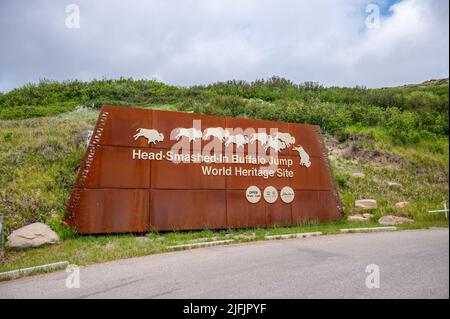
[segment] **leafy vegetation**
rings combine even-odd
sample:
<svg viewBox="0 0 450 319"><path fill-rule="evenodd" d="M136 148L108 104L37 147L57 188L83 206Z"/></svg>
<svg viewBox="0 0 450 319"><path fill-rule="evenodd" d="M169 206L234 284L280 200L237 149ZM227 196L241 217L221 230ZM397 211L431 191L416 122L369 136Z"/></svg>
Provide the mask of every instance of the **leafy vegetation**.
<svg viewBox="0 0 450 319"><path fill-rule="evenodd" d="M327 133L342 134L348 126L375 127L379 126L384 127L396 142L407 144L416 143L425 138L432 138L438 136L448 136L448 79L433 81L422 84L391 88L369 89L363 87L347 88L325 88L315 82L307 82L297 85L286 79L274 77L267 80L260 80L249 83L244 81L232 81L188 88L177 87L150 80L137 80L121 78L117 80L96 80L89 82L73 81L59 82L44 80L37 84L29 84L0 95L0 119L21 119L52 115L74 110L79 105L99 106L104 103L150 107L160 104L172 104L176 109L208 114L236 116L304 123L319 124Z"/></svg>
<svg viewBox="0 0 450 319"><path fill-rule="evenodd" d="M86 131L94 126L97 115L96 111L90 112L74 112L53 117L35 118L17 121L0 121L0 214L6 217L5 230L14 229L28 223L36 221L45 221L51 223L54 228L60 228L61 214L65 207L65 202L69 191L74 183L77 171L85 151Z"/></svg>

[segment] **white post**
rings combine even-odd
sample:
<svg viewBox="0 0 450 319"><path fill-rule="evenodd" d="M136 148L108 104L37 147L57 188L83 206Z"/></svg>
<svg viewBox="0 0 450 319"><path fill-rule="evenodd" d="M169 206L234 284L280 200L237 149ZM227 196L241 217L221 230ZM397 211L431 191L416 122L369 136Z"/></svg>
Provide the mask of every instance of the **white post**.
<svg viewBox="0 0 450 319"><path fill-rule="evenodd" d="M449 210L446 205L446 203L444 203L444 209L442 210L432 210L427 212L432 213L444 212L447 220L448 220L448 214Z"/></svg>

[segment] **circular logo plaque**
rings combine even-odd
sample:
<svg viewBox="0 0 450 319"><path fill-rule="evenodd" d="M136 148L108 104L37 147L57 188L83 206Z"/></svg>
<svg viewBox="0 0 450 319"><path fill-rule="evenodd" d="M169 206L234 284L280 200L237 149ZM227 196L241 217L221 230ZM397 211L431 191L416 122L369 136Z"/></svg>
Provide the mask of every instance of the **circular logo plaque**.
<svg viewBox="0 0 450 319"><path fill-rule="evenodd" d="M278 192L276 188L272 186L267 186L264 190L263 196L267 203L273 203L277 200L278 196Z"/></svg>
<svg viewBox="0 0 450 319"><path fill-rule="evenodd" d="M283 187L280 193L281 200L285 203L289 204L290 203L294 200L295 195L294 191L291 187L287 186Z"/></svg>
<svg viewBox="0 0 450 319"><path fill-rule="evenodd" d="M260 189L256 186L249 186L246 191L246 196L247 200L251 203L256 203L260 201L261 197L261 193Z"/></svg>

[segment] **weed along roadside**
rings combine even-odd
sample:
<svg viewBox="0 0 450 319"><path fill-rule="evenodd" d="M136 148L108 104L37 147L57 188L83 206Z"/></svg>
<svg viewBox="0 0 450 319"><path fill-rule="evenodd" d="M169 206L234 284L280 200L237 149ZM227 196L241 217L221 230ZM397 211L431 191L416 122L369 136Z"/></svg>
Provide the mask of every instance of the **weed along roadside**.
<svg viewBox="0 0 450 319"><path fill-rule="evenodd" d="M426 213L448 203L448 137L442 123L422 123L424 111L406 104L399 110L377 105L376 94L400 94L406 98L415 92L424 90L437 96L443 87L448 89L448 80L431 84L383 90L368 90L363 96L355 89L322 88L308 92L320 99L313 106L300 86L271 99L260 101L260 95L247 91L244 96L217 93L219 87L199 88L199 99L189 100L180 89L173 97L161 96L158 102L107 101L122 106L100 109L100 103L82 105L77 101L52 101L59 104L49 116L37 117L21 110L26 106L18 105L14 118L2 108L0 113L1 167L0 215L4 215L3 225L4 255L0 263L0 273L65 261L80 266L120 259L174 251L263 240L279 240L340 234L342 229L348 232L367 232L379 227L397 231L434 227L449 227L443 214ZM358 103L337 102L333 115L329 113L330 97L352 95L373 117L370 121L363 117ZM89 225L87 215L107 222L103 225ZM279 80L272 79L261 84L268 92ZM15 233L25 232L30 239L17 243ZM411 115L420 130L406 126ZM91 129L93 133L86 149L86 135ZM48 87L40 83L34 89L38 91ZM436 107L434 121L442 117ZM55 84L54 91L64 88L63 84ZM4 100L14 100L14 96L5 94ZM131 206L135 214L127 214Z"/></svg>

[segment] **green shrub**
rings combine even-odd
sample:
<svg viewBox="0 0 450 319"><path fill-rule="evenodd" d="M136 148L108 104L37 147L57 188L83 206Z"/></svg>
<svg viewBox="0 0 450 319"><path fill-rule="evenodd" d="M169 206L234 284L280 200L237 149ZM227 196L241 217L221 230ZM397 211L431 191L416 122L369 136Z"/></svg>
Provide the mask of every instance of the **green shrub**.
<svg viewBox="0 0 450 319"><path fill-rule="evenodd" d="M308 82L297 84L279 77L272 77L266 80L257 80L253 82L237 81L218 82L210 85L187 88L172 86L152 80L137 80L122 78L111 80L104 79L85 82L75 80L62 82L43 80L36 84L28 84L9 92L0 94L0 119L21 119L55 115L74 110L77 105L93 105L98 108L101 104L133 105L150 107L164 105L172 105L171 109L212 115L237 116L280 121L315 124L320 125L323 131L334 134L343 138L347 128L353 126L384 128L395 142L402 144L417 144L423 137L448 136L449 132L448 99L448 80L444 79L421 84L393 88L369 89L364 87L346 88L332 87L326 88L315 82Z"/></svg>

